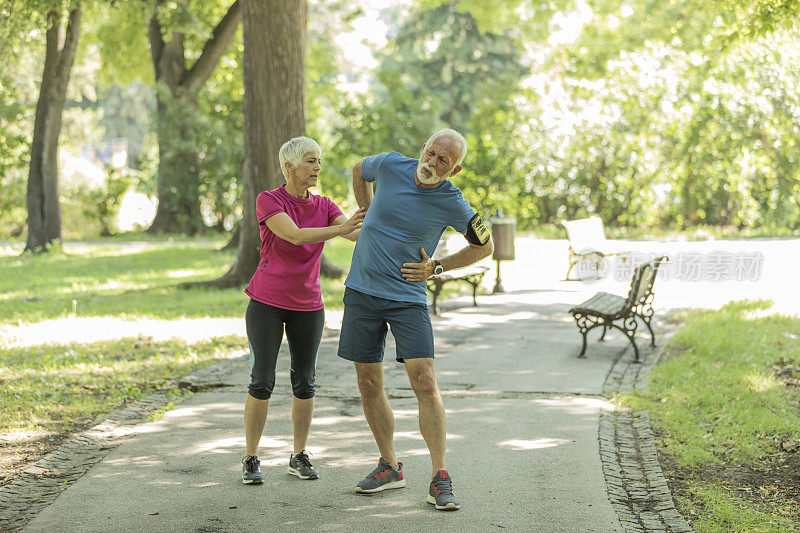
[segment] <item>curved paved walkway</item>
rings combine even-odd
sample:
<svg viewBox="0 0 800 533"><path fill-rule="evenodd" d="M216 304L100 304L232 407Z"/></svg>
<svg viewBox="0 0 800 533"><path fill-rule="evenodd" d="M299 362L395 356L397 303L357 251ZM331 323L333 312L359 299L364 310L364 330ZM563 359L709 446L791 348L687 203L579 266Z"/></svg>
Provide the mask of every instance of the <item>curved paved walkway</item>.
<svg viewBox="0 0 800 533"><path fill-rule="evenodd" d="M378 456L360 407L353 368L335 356L336 336L324 340L319 359L319 393L310 447L323 479L305 483L287 475L284 469L291 443L287 357L281 357L277 389L260 455L267 482L261 486L243 486L239 480L242 449L241 410L247 376L246 361L238 360L222 380L226 386L193 395L159 420L133 426L101 459L26 525L26 530L120 531L134 529L160 531L315 530L332 531L409 531L409 519L417 530L444 526L470 531L624 531L607 495L598 445L598 426L601 413L611 408L602 394L607 374L626 348L620 335L592 347L588 360L575 359L580 344L574 325L564 313L578 294L548 291L532 291L482 298L480 308L459 308L435 320L438 353L437 370L448 413L448 465L464 507L457 513L438 513L424 501L430 469L426 449L417 429L416 402L402 367L392 360L385 365L388 390L397 419L397 451L407 467L408 488L368 497L355 494L353 484L371 470Z"/></svg>
<svg viewBox="0 0 800 533"><path fill-rule="evenodd" d="M25 498L50 503L27 524L25 531L236 531L240 530L403 531L448 527L469 531L510 530L560 532L666 530L686 530L662 500L653 505L640 486L623 484L638 480L665 496L649 451L639 445L634 463L619 448L618 436L629 434L637 445L648 432L641 415L613 412L607 396L622 385L637 383L625 339L611 334L605 343L591 342L586 360L575 359L581 342L566 309L598 290L625 291L627 283L573 284L557 282L532 289L531 280L558 279L563 268L564 241L525 241L518 246L520 260L504 267L504 283L512 294L480 297L480 308L446 302L443 316L435 320L438 359L436 368L448 413L448 465L464 507L457 513L438 513L425 503L429 466L426 449L417 429L415 400L402 367L391 360L385 367L388 390L397 419L396 445L410 481L406 489L370 496L355 495L352 485L371 470L378 455L362 413L352 366L335 357L336 336L324 340L319 359L319 396L310 447L323 479L304 483L284 473L291 442L287 356L281 358L277 388L261 453L267 483L254 487L239 483L240 461L244 445L241 410L247 376L246 360L235 361L217 376L223 386L191 396L159 420L136 423L141 414L108 426L106 435L83 436L70 443L74 450L59 450L25 473L25 482L0 490L3 528L14 527L7 517L26 511ZM715 306L718 300L749 296L773 297L770 287L779 287L787 264L780 259L797 251L798 241L763 243L765 277L739 285L658 281L655 300L658 307ZM87 446L95 446L94 455L60 477L56 466L67 463ZM685 243L685 247L709 250L724 248L725 243ZM641 251L661 251L658 243L645 243ZM754 247L751 242L738 242L732 248ZM684 243L661 243L675 249ZM628 511L619 507L628 497ZM638 471L636 461L647 467Z"/></svg>

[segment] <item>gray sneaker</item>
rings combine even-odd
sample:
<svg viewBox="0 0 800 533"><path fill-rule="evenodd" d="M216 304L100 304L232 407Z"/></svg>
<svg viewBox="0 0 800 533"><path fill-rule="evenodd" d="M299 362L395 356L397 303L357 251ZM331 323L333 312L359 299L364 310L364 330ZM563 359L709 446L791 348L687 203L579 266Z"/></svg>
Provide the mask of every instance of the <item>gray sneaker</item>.
<svg viewBox="0 0 800 533"><path fill-rule="evenodd" d="M259 484L263 483L263 477L260 468L260 461L257 456L246 456L242 461L243 465L242 482L246 484Z"/></svg>
<svg viewBox="0 0 800 533"><path fill-rule="evenodd" d="M431 483L429 489L429 494L427 498L428 503L433 504L437 510L445 510L443 511L458 510L460 507L460 503L453 493L452 481L446 470L439 470Z"/></svg>
<svg viewBox="0 0 800 533"><path fill-rule="evenodd" d="M378 467L371 472L366 478L357 483L356 487L356 491L360 493L370 493L379 492L388 489L402 488L406 486L406 482L403 476L402 467L402 463L398 462L398 469L396 470L389 466L385 460L381 457Z"/></svg>
<svg viewBox="0 0 800 533"><path fill-rule="evenodd" d="M318 479L319 475L316 469L311 464L308 456L305 450L298 453L291 453L288 470L289 474L294 475L304 480L313 479Z"/></svg>

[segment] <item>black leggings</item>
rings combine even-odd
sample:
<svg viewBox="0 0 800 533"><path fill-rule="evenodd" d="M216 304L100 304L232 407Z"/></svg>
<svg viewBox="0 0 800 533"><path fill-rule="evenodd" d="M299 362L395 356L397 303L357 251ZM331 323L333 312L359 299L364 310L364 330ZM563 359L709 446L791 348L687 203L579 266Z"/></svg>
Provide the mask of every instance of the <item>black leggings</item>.
<svg viewBox="0 0 800 533"><path fill-rule="evenodd" d="M251 382L248 388L250 395L257 399L265 400L270 398L275 384L275 371L278 354L283 339L284 323L291 356L291 370L290 375L294 397L301 399L314 398L316 386L315 380L316 360L324 323L324 310L310 311L291 311L264 304L251 299L246 311L246 327L251 353Z"/></svg>

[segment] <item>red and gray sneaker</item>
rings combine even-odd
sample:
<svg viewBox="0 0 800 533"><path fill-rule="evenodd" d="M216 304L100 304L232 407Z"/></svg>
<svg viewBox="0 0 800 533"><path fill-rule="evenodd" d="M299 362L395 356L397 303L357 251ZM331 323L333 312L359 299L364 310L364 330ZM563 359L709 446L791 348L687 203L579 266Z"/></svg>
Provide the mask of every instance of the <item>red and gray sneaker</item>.
<svg viewBox="0 0 800 533"><path fill-rule="evenodd" d="M446 470L439 470L431 483L429 489L429 494L427 498L427 502L434 505L436 509L446 511L457 510L460 508L460 504L453 492L452 481Z"/></svg>
<svg viewBox="0 0 800 533"><path fill-rule="evenodd" d="M360 493L374 493L389 489L401 488L406 486L406 482L403 476L402 469L402 463L399 461L397 470L394 469L381 457L378 467L371 472L368 476L356 485L356 491Z"/></svg>

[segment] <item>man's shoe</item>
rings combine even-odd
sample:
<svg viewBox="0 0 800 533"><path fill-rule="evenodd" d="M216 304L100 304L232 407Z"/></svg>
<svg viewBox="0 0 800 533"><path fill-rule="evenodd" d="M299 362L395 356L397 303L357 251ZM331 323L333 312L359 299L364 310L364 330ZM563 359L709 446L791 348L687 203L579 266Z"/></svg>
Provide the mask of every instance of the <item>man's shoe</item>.
<svg viewBox="0 0 800 533"><path fill-rule="evenodd" d="M366 478L357 483L356 487L356 491L360 493L373 493L385 490L405 487L406 483L402 471L402 463L398 463L398 469L396 470L389 466L383 458L381 458L378 467L371 472Z"/></svg>
<svg viewBox="0 0 800 533"><path fill-rule="evenodd" d="M459 510L460 504L453 492L452 481L446 470L439 470L431 482L427 499L428 503L433 504L437 510L442 510L446 511L453 510Z"/></svg>
<svg viewBox="0 0 800 533"><path fill-rule="evenodd" d="M291 453L288 470L289 474L294 475L304 480L313 479L318 479L319 475L316 469L311 464L308 456L305 450L298 453Z"/></svg>
<svg viewBox="0 0 800 533"><path fill-rule="evenodd" d="M242 482L246 484L259 484L263 483L263 477L260 468L260 462L257 456L246 456L242 461L243 465Z"/></svg>

